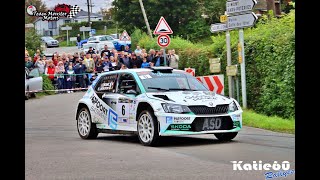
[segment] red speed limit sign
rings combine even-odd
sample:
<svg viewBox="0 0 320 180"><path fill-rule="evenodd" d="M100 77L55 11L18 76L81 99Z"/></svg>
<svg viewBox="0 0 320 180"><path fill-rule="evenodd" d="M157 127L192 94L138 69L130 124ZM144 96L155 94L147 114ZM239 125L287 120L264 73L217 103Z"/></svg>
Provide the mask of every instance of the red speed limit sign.
<svg viewBox="0 0 320 180"><path fill-rule="evenodd" d="M159 46L163 47L167 47L170 43L170 37L167 35L162 34L164 35L159 35L158 38L157 42Z"/></svg>

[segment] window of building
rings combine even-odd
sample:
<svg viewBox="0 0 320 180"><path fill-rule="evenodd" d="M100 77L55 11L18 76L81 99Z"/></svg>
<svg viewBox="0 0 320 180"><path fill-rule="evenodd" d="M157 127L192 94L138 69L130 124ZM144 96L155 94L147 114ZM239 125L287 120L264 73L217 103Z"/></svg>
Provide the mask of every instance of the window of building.
<svg viewBox="0 0 320 180"><path fill-rule="evenodd" d="M48 28L51 29L56 29L57 27L57 21L48 21Z"/></svg>
<svg viewBox="0 0 320 180"><path fill-rule="evenodd" d="M65 22L64 20L65 24L70 23L72 21L70 20L65 20Z"/></svg>

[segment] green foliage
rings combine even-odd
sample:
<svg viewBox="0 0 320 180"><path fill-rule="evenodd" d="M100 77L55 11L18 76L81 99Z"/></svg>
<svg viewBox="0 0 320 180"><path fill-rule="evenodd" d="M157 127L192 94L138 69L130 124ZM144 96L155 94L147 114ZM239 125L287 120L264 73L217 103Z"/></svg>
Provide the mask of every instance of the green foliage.
<svg viewBox="0 0 320 180"><path fill-rule="evenodd" d="M188 39L195 42L200 38L211 35L209 29L211 23L219 21L219 16L224 13L225 5L225 1L219 0L160 0L162 1L154 0L147 1L143 1L143 3L148 19L151 30L154 30L161 16L163 16L169 24L175 35ZM136 27L147 33L146 25L144 20L139 2L139 0L114 0L113 3L114 8L111 10L115 21L118 21L120 27L125 28L129 34L133 33ZM201 16L203 13L207 14L209 18L205 19Z"/></svg>
<svg viewBox="0 0 320 180"><path fill-rule="evenodd" d="M257 24L256 28L246 29L244 34L245 38L245 51L246 71L247 95L248 107L253 109L258 112L268 115L277 115L286 118L294 117L295 101L295 58L294 11L290 11L292 12L280 19L272 18L269 20L264 17L262 21ZM211 47L214 54L222 59L222 70L225 74L226 60L226 54L225 35L218 35L212 37L214 43ZM232 64L237 64L237 48L238 38L237 31L231 31L232 60Z"/></svg>
<svg viewBox="0 0 320 180"><path fill-rule="evenodd" d="M25 47L26 47L28 51L30 56L32 56L38 48L39 49L41 50L40 45L41 47L41 42L40 38L42 38L38 35L37 35L34 29L29 29L31 30L26 31L25 36Z"/></svg>
<svg viewBox="0 0 320 180"><path fill-rule="evenodd" d="M275 116L267 116L260 114L257 113L251 110L244 110L243 115L243 125L248 126L265 129L278 132L281 132L294 134L295 132L295 120L293 119L286 119Z"/></svg>
<svg viewBox="0 0 320 180"><path fill-rule="evenodd" d="M53 86L51 81L48 77L48 76L43 74L42 76L43 80L43 90L54 90L54 86ZM44 91L44 94L50 95L54 94L54 91Z"/></svg>

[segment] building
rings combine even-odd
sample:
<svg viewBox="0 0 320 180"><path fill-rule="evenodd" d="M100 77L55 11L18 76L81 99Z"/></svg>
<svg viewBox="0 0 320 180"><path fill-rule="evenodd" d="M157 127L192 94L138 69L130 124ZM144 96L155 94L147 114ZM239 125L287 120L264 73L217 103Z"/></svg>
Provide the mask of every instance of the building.
<svg viewBox="0 0 320 180"><path fill-rule="evenodd" d="M72 22L72 23L83 22L87 22L88 20L88 12L86 11L80 10L82 11L78 12L76 16L70 19L71 18L64 17L60 17L58 21L42 21L42 16L41 18L37 18L34 23L37 34L43 36L54 36L59 35L59 30L60 26L64 25L64 24ZM90 21L94 22L95 21L102 21L103 17L102 15L94 13L91 13L90 16Z"/></svg>
<svg viewBox="0 0 320 180"><path fill-rule="evenodd" d="M258 16L264 14L266 14L268 11L269 8L271 10L274 9L275 16L280 16L282 12L281 11L281 1L279 0L257 0L257 3L255 7L254 6L254 11ZM284 1L288 2L291 0L286 0Z"/></svg>

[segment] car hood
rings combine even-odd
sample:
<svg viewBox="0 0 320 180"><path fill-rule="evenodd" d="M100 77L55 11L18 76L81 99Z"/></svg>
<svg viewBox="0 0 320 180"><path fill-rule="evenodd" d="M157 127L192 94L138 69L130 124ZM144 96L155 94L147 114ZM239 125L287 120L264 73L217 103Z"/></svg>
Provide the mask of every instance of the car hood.
<svg viewBox="0 0 320 180"><path fill-rule="evenodd" d="M175 91L173 92L156 92L152 93L150 92L145 94L149 97L149 98L161 100L168 103L180 104L185 105L205 105L209 107L214 107L219 104L229 104L233 101L231 98L217 94L213 92L209 91Z"/></svg>

